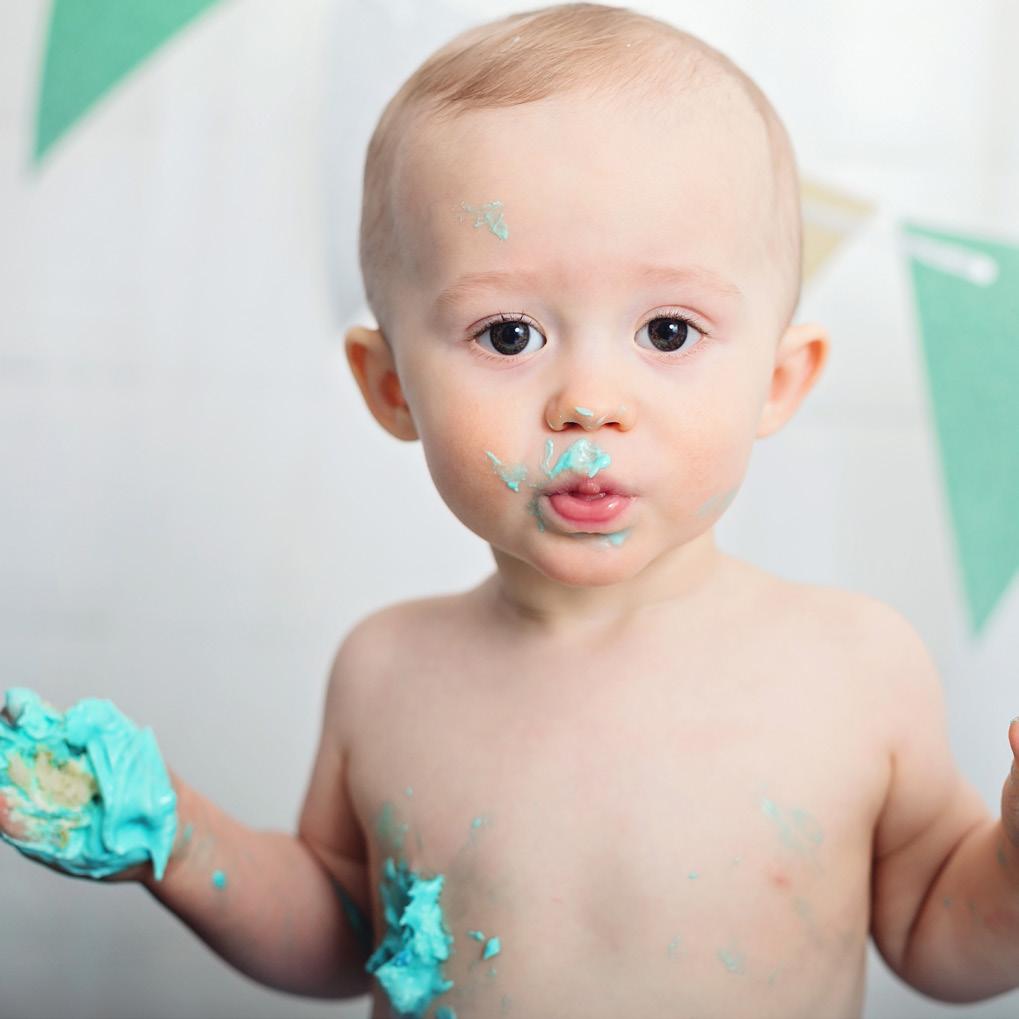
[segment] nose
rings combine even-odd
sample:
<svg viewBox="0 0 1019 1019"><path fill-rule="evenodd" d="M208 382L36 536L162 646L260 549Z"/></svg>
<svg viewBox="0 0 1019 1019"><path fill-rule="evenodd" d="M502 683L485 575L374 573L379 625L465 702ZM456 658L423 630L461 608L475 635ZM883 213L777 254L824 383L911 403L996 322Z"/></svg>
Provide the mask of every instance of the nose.
<svg viewBox="0 0 1019 1019"><path fill-rule="evenodd" d="M569 393L550 400L546 410L546 422L553 431L564 430L573 425L578 425L586 431L592 431L610 424L616 425L621 431L628 431L633 425L633 410L627 403L606 401L599 404L575 402Z"/></svg>

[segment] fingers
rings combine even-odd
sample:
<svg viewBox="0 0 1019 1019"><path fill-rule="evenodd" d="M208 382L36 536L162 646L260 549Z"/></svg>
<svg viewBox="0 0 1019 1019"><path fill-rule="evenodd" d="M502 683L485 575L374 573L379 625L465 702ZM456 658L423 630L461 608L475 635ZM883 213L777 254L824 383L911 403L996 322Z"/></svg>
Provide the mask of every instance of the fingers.
<svg viewBox="0 0 1019 1019"><path fill-rule="evenodd" d="M23 825L12 817L11 808L5 795L0 791L0 829L4 834L16 839L25 840L26 832Z"/></svg>

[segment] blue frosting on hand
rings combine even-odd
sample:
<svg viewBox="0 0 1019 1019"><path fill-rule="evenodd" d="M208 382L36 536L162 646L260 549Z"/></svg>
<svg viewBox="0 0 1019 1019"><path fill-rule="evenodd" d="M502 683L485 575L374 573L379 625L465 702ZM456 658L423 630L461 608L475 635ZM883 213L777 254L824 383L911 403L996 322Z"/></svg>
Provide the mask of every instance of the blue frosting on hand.
<svg viewBox="0 0 1019 1019"><path fill-rule="evenodd" d="M75 875L102 878L151 859L156 879L162 879L177 829L176 797L151 728L139 729L108 700L84 699L62 715L27 688L12 688L6 692L5 707L10 722L0 717L0 788L9 806L11 819L26 831L22 839L0 832L0 836L26 854Z"/></svg>

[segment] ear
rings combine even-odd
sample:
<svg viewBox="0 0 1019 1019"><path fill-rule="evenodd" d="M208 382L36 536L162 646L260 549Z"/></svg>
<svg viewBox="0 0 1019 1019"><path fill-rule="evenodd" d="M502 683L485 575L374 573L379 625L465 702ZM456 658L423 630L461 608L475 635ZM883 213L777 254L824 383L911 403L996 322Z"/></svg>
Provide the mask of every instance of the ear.
<svg viewBox="0 0 1019 1019"><path fill-rule="evenodd" d="M757 433L757 439L769 436L780 429L793 415L804 398L817 381L827 360L830 344L828 332L824 327L814 323L791 325L782 337L777 349L769 396L764 404Z"/></svg>
<svg viewBox="0 0 1019 1019"><path fill-rule="evenodd" d="M345 349L348 362L369 410L386 431L400 439L410 441L417 439L418 435L400 384L391 348L380 331L355 325L345 333Z"/></svg>

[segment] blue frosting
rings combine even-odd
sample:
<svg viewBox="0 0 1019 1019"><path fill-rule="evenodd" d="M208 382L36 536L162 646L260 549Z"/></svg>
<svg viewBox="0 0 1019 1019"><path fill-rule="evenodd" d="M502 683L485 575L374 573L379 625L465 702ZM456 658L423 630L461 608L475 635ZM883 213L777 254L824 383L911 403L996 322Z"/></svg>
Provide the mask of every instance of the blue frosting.
<svg viewBox="0 0 1019 1019"><path fill-rule="evenodd" d="M445 926L439 899L444 880L441 874L427 880L411 871L404 861L396 862L389 856L385 862L380 887L387 930L381 943L369 959L365 967L384 987L393 1005L401 1014L420 1019L434 998L450 990L454 982L443 978L440 966L449 956L453 938Z"/></svg>
<svg viewBox="0 0 1019 1019"><path fill-rule="evenodd" d="M574 441L560 456L553 467L549 466L555 445L551 439L546 440L546 449L542 464L542 468L549 478L554 478L565 470L573 470L579 473L585 473L592 478L599 470L608 467L611 463L611 456L586 438Z"/></svg>
<svg viewBox="0 0 1019 1019"><path fill-rule="evenodd" d="M502 240L508 239L509 233L508 228L503 218L503 203L499 200L494 200L477 207L473 207L462 201L461 206L465 211L475 214L474 228L478 228L487 224L489 231Z"/></svg>
<svg viewBox="0 0 1019 1019"><path fill-rule="evenodd" d="M486 455L490 458L496 471L509 488L515 491L519 491L519 486L522 481L526 480L527 472L526 466L519 464L509 467L505 466L491 451L486 451Z"/></svg>
<svg viewBox="0 0 1019 1019"><path fill-rule="evenodd" d="M0 717L0 788L9 806L11 820L22 827L26 837L19 838L0 832L1 837L24 853L75 875L102 878L151 859L157 880L163 877L177 829L176 797L151 728L139 729L108 700L84 699L62 714L25 687L7 690L4 706L11 722Z"/></svg>

